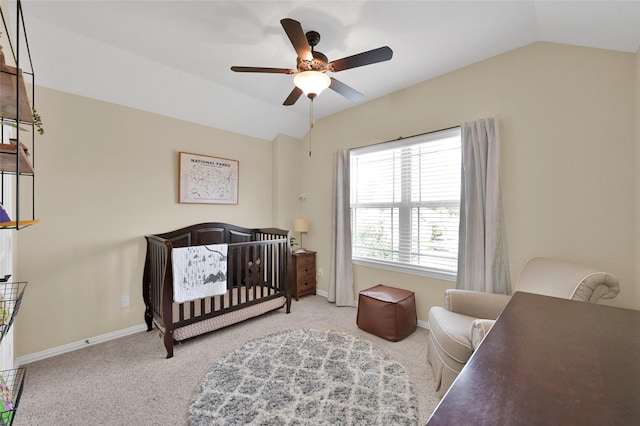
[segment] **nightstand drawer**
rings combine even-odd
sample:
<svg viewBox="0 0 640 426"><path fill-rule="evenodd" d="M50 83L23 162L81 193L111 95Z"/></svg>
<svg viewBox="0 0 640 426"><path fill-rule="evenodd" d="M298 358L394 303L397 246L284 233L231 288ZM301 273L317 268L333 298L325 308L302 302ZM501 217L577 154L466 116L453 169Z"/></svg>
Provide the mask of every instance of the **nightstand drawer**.
<svg viewBox="0 0 640 426"><path fill-rule="evenodd" d="M315 279L313 279L309 280L299 281L297 286L297 290L298 296L301 296L309 294L315 294L316 288L315 289L316 285Z"/></svg>
<svg viewBox="0 0 640 426"><path fill-rule="evenodd" d="M316 279L316 275L314 274L311 274L303 276L298 276L296 280L296 283L301 284L299 283L309 282L307 283L313 282L315 285Z"/></svg>
<svg viewBox="0 0 640 426"><path fill-rule="evenodd" d="M297 260L296 264L298 269L302 268L306 268L310 266L315 267L315 253L307 253L305 254L297 255Z"/></svg>
<svg viewBox="0 0 640 426"><path fill-rule="evenodd" d="M299 268L297 269L297 273L298 277L306 277L310 276L315 277L316 273L315 265L311 265L305 268Z"/></svg>

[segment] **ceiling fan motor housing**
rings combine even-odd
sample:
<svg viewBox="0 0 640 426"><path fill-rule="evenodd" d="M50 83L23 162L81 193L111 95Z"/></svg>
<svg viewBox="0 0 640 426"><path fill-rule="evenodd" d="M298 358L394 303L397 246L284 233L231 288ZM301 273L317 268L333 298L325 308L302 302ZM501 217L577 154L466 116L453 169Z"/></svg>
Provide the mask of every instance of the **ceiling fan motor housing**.
<svg viewBox="0 0 640 426"><path fill-rule="evenodd" d="M298 58L298 63L297 67L298 71L302 72L307 71L316 71L323 72L327 71L328 58L323 53L316 51L312 51L313 59L310 61L306 61Z"/></svg>
<svg viewBox="0 0 640 426"><path fill-rule="evenodd" d="M315 31L308 31L305 35L307 41L311 49L313 59L309 61L298 58L298 63L297 68L299 72L310 71L314 71L323 72L327 71L328 57L322 53L314 50L314 47L317 46L320 41L321 37L319 33Z"/></svg>
<svg viewBox="0 0 640 426"><path fill-rule="evenodd" d="M311 48L315 47L319 43L321 38L319 33L315 31L308 31L305 35L308 43Z"/></svg>

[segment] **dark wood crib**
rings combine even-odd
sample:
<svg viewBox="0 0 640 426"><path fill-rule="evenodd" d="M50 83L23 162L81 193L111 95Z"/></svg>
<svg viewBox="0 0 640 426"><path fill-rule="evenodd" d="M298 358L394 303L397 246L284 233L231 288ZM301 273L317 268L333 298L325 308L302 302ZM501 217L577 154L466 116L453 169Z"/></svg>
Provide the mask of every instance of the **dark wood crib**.
<svg viewBox="0 0 640 426"><path fill-rule="evenodd" d="M250 229L224 223L213 222L193 225L162 234L146 235L147 251L143 279L143 298L146 306L145 319L148 331L152 330L154 322L162 335L168 358L172 357L174 343L234 324L286 306L286 314L290 313L291 299L287 277L290 259L289 231L272 228L264 229ZM212 296L177 304L174 299L172 260L172 248L212 244L227 244L227 291L225 295Z"/></svg>

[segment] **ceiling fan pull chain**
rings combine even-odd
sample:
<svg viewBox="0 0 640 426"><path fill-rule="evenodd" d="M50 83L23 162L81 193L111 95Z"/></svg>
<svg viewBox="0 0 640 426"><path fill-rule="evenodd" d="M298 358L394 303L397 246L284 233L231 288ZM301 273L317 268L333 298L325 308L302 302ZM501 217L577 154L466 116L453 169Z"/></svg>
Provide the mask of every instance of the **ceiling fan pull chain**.
<svg viewBox="0 0 640 426"><path fill-rule="evenodd" d="M314 126L313 121L313 98L310 98L310 122L309 141L309 157L311 157L311 138L312 130Z"/></svg>

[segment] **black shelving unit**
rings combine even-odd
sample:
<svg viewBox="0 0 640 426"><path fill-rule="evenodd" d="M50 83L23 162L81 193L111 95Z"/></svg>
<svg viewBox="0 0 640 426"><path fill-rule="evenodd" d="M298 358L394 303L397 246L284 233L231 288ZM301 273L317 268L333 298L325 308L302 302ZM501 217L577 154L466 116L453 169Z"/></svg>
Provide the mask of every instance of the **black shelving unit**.
<svg viewBox="0 0 640 426"><path fill-rule="evenodd" d="M15 12L15 30L13 38L6 12L1 9L3 25L0 42L5 48L0 50L0 130L2 140L6 142L5 125L15 129L14 136L9 143L0 143L0 201L4 206L9 197L13 203L12 221L0 222L0 229L19 229L38 223L35 217L35 174L34 169L36 124L34 104L35 92L35 82L33 68L27 35L25 28L21 1L17 0ZM5 180L13 178L13 192L10 197L5 192ZM30 200L23 200L25 190L24 185L29 185L31 189ZM30 97L27 92L26 83L30 85ZM22 201L29 202L29 206L22 206ZM11 61L15 66L7 64L7 60Z"/></svg>
<svg viewBox="0 0 640 426"><path fill-rule="evenodd" d="M15 369L0 371L0 425L12 425L22 394L27 375L25 367ZM18 313L25 290L27 286L27 282L0 282L0 344L10 329Z"/></svg>
<svg viewBox="0 0 640 426"><path fill-rule="evenodd" d="M0 382L0 404L4 408L0 410L0 425L12 425L22 394L27 375L25 368L18 368L16 369L0 371L2 378Z"/></svg>
<svg viewBox="0 0 640 426"><path fill-rule="evenodd" d="M5 283L0 283L0 345L13 323L21 304L22 298L28 282L7 282Z"/></svg>
<svg viewBox="0 0 640 426"><path fill-rule="evenodd" d="M0 149L0 201L4 206L10 197L12 202L13 220L0 222L0 229L20 229L38 222L35 218L35 181L34 160L36 121L34 105L35 85L32 60L25 28L21 0L15 2L15 34L13 38L7 18L8 10L0 8L3 26L0 41L0 107ZM0 371L0 425L9 425L13 424L23 391L27 375L25 367ZM25 282L0 282L0 345L8 333L18 313L27 283ZM31 185L30 214L25 215L21 203L24 192L23 183ZM13 134L14 138L7 138L5 126L14 128ZM5 193L5 185L8 179L13 187L10 195ZM31 97L27 93L25 77L31 88ZM7 56L12 63L7 65ZM31 182L22 182L27 178ZM5 276L4 281L10 276Z"/></svg>

